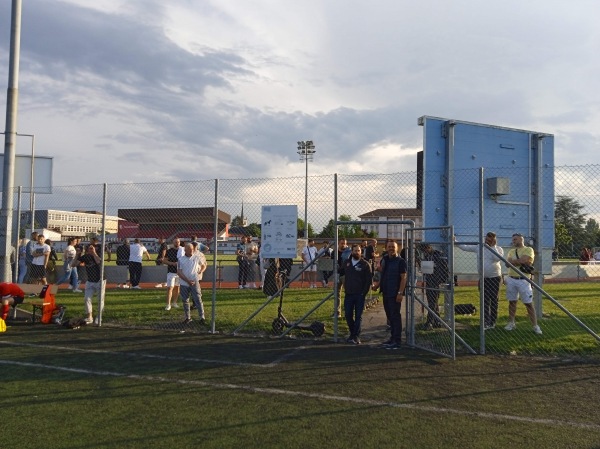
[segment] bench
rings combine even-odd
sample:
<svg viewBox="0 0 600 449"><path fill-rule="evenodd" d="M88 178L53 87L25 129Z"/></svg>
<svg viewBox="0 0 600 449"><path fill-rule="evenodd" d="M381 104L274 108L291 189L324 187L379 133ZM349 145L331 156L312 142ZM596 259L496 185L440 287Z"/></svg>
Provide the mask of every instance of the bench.
<svg viewBox="0 0 600 449"><path fill-rule="evenodd" d="M36 295L41 301L24 301L23 304L28 304L32 306L32 324L35 324L38 311L40 315L40 323L49 324L53 321L53 317L56 313L55 319L62 320L66 307L56 304L55 297L58 291L58 286L53 284L47 285L23 284L17 284L23 291L27 295Z"/></svg>

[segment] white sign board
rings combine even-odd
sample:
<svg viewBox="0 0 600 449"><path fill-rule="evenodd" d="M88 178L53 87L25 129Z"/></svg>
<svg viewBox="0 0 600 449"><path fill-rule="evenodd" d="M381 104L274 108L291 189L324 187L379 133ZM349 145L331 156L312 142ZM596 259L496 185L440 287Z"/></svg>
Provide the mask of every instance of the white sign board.
<svg viewBox="0 0 600 449"><path fill-rule="evenodd" d="M278 205L276 206L262 206L261 221L262 219L261 234L261 258L293 258L297 257L297 231L298 213L296 205Z"/></svg>
<svg viewBox="0 0 600 449"><path fill-rule="evenodd" d="M53 157L34 156L34 193L39 194L52 194L52 179ZM22 193L30 193L31 187L31 155L19 155L18 153L15 157L14 185L15 189L22 185ZM2 189L3 181L4 154L0 152L0 190Z"/></svg>

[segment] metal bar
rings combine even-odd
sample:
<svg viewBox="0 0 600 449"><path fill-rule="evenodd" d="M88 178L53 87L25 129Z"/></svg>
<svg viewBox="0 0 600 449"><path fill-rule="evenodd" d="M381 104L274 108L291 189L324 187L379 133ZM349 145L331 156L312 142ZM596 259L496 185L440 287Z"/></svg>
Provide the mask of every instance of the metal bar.
<svg viewBox="0 0 600 449"><path fill-rule="evenodd" d="M597 334L563 306L554 298L550 295L542 288L529 278L525 277L525 278L532 286L534 288L542 294L561 310L577 323L581 327L585 330L591 335L600 343L600 336ZM489 245L485 244L485 247L503 261L507 266L511 267L517 271L519 271L518 268L506 260L503 256L498 253L492 248Z"/></svg>

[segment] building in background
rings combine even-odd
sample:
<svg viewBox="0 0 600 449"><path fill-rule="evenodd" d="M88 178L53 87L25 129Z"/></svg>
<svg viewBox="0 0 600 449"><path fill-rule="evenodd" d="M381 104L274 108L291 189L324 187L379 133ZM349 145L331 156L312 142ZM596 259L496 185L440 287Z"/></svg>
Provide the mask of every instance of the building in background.
<svg viewBox="0 0 600 449"><path fill-rule="evenodd" d="M402 209L394 208L388 209L377 209L358 216L362 221L380 221L384 222L391 221L410 220L414 221L417 228L422 227L422 210L414 208L406 208ZM365 225L361 227L368 232L375 232L378 239L384 239L388 238L403 241L403 232L407 225L382 223L374 225ZM416 231L415 236L415 240L421 240L421 233Z"/></svg>
<svg viewBox="0 0 600 449"><path fill-rule="evenodd" d="M199 208L153 208L131 209L118 209L118 215L128 225L119 230L119 238L163 238L170 240L176 237L187 239L193 235L203 240L212 240L214 236L215 209L211 207L203 207ZM219 240L228 238L228 231L231 220L231 215L217 209L217 237Z"/></svg>
<svg viewBox="0 0 600 449"><path fill-rule="evenodd" d="M70 237L83 237L102 233L103 216L101 212L93 211L68 211L47 209L49 210L35 210L35 228L44 228L61 234L61 240L66 240ZM118 216L106 216L106 228L105 232L108 234L117 233L119 220ZM25 211L21 213L21 229L29 229L31 221L31 211Z"/></svg>

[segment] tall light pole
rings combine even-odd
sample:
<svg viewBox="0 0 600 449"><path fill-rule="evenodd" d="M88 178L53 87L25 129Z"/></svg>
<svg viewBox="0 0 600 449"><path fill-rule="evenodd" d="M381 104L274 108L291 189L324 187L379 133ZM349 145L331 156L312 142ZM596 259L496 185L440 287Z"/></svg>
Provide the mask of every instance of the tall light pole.
<svg viewBox="0 0 600 449"><path fill-rule="evenodd" d="M304 238L308 239L308 229L307 212L308 190L308 162L313 161L314 153L316 152L314 144L312 140L306 141L298 141L297 153L300 155L300 161L305 161L305 197L304 220Z"/></svg>

